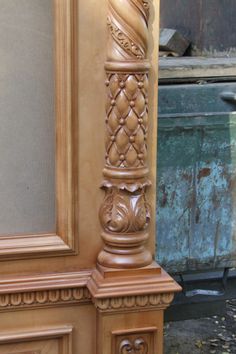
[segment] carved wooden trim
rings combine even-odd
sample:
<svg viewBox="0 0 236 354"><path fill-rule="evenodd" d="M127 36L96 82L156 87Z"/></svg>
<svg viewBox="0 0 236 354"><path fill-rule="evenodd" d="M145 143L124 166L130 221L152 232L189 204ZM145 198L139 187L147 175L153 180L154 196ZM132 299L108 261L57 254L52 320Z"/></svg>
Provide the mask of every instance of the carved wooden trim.
<svg viewBox="0 0 236 354"><path fill-rule="evenodd" d="M87 288L87 283L91 273L90 271L83 271L79 272L55 274L40 276L30 276L14 278L0 279L0 311L22 310L26 308L43 307L51 307L63 305L73 304L77 305L91 303L91 296L89 291Z"/></svg>
<svg viewBox="0 0 236 354"><path fill-rule="evenodd" d="M156 353L156 347L157 327L150 327L148 328L142 328L134 330L129 330L112 332L112 346L113 348L112 353L117 354L126 354L130 353L137 354L151 354Z"/></svg>
<svg viewBox="0 0 236 354"><path fill-rule="evenodd" d="M39 341L44 340L57 339L61 341L61 345L60 346L62 354L72 354L72 337L73 327L68 325L68 326L48 328L38 330L34 331L27 331L11 332L1 333L0 338L0 346L6 344L12 344L16 343L17 344L21 342L26 342ZM29 353L31 352L26 352Z"/></svg>
<svg viewBox="0 0 236 354"><path fill-rule="evenodd" d="M105 245L98 257L98 263L103 266L114 268L137 268L151 264L152 257L149 251L144 247L148 237L148 226L150 218L150 209L146 197L146 188L151 184L148 178L147 153L148 107L148 80L149 64L147 60L148 36L149 1L139 0L125 0L121 2L117 0L109 0L107 21L108 29L108 41L107 60L105 67L107 78L105 83L107 88L106 107L106 150L104 174L104 180L101 185L106 194L99 213L101 224L103 228L102 237Z"/></svg>
<svg viewBox="0 0 236 354"><path fill-rule="evenodd" d="M117 352L117 354L133 353L142 354L148 354L149 350L149 347L147 342L141 337L133 340L125 339L120 343L119 348Z"/></svg>
<svg viewBox="0 0 236 354"><path fill-rule="evenodd" d="M163 294L155 294L145 295L133 296L117 297L102 299L96 299L94 303L97 308L102 312L113 312L132 311L130 312L137 311L141 311L142 309L146 311L152 309L166 309L170 304L173 301L174 295L173 293L165 293Z"/></svg>
<svg viewBox="0 0 236 354"><path fill-rule="evenodd" d="M49 256L55 256L75 253L77 247L76 242L78 238L78 230L77 219L78 207L77 203L78 199L77 165L78 147L76 143L77 139L77 69L77 0L54 0L55 20L55 64L56 70L55 74L56 80L56 150L56 175L57 225L55 234L17 235L0 236L0 260L42 257L46 255Z"/></svg>
<svg viewBox="0 0 236 354"><path fill-rule="evenodd" d="M154 289L155 284L151 281L150 285L146 280L142 282L143 288L137 283L132 283L126 280L124 284L120 283L120 288L108 289L104 288L102 292L95 298L92 297L93 288L91 288L91 278L94 273L92 269L86 271L41 275L37 275L6 278L2 277L0 280L0 311L22 310L26 308L45 307L51 307L71 304L78 305L83 305L93 302L97 309L101 312L120 312L124 311L128 312L157 309L163 309L170 305L174 295L172 291L173 285L166 278L161 285L165 292L163 293L158 293L158 289ZM136 281L140 282L140 278Z"/></svg>
<svg viewBox="0 0 236 354"><path fill-rule="evenodd" d="M42 307L57 307L61 305L76 304L86 304L91 302L91 297L89 292L86 287L81 288L77 288L60 289L40 291L19 293L15 294L6 294L0 295L0 311L22 310L26 308Z"/></svg>

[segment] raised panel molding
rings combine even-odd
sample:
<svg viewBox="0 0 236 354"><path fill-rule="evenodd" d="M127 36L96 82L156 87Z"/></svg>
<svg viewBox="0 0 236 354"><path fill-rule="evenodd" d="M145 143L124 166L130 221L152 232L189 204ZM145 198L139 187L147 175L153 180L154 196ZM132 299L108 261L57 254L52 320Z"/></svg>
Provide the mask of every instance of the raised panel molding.
<svg viewBox="0 0 236 354"><path fill-rule="evenodd" d="M77 136L78 132L77 81L78 50L77 45L78 27L77 14L77 0L51 0L54 2L55 22L55 59L56 115L56 205L57 214L56 216L56 234L16 235L0 236L0 260L34 258L72 254L77 253L78 226L77 224L78 206L78 151Z"/></svg>
<svg viewBox="0 0 236 354"><path fill-rule="evenodd" d="M34 331L29 331L9 332L1 333L0 338L0 352L3 354L64 354L72 354L72 335L73 327L68 325L68 326L49 328L41 329Z"/></svg>

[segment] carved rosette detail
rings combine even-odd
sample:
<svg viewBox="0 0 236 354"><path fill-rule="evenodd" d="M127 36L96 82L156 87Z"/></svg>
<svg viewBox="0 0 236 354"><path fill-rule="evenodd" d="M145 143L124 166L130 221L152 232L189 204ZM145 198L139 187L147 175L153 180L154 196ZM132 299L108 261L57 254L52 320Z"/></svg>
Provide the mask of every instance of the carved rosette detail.
<svg viewBox="0 0 236 354"><path fill-rule="evenodd" d="M126 354L130 353L137 354L148 354L148 345L145 341L145 340L141 338L138 338L134 340L124 339L120 344L120 346L118 354Z"/></svg>
<svg viewBox="0 0 236 354"><path fill-rule="evenodd" d="M98 257L98 263L106 267L121 268L136 268L146 266L152 262L152 256L145 246L148 236L147 229L150 219L150 208L146 199L146 189L150 184L148 178L147 155L148 111L148 75L149 65L147 60L149 4L149 0L108 0L108 48L107 61L105 65L106 73L106 140L105 145L106 149L104 175L105 179L102 186L106 194L99 213L100 221L103 228L102 236L105 245Z"/></svg>

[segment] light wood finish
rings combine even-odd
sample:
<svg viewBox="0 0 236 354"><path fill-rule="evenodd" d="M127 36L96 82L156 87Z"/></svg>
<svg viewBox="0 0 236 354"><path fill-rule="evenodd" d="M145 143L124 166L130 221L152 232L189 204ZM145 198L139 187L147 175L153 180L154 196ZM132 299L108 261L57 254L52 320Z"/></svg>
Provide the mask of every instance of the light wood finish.
<svg viewBox="0 0 236 354"><path fill-rule="evenodd" d="M149 237L148 229L151 213L146 196L146 189L150 186L149 173L147 162L148 103L149 70L150 65L147 59L148 41L149 1L123 1L109 0L108 5L108 14L107 18L108 30L107 61L105 65L107 94L106 103L106 144L105 167L103 171L104 179L101 186L105 189L106 195L100 210L100 219L103 229L102 236L105 246L98 257L98 263L104 266L115 268L134 268L141 267L151 264L152 258L150 251L146 249L145 245Z"/></svg>
<svg viewBox="0 0 236 354"><path fill-rule="evenodd" d="M163 353L163 312L170 304L174 296L174 292L180 291L179 285L152 260L152 254L146 246L149 236L149 224L151 217L151 211L147 199L147 190L150 186L147 152L148 148L147 132L148 128L148 92L150 63L147 59L148 47L148 24L151 1L141 0L108 0L108 41L105 84L107 88L106 99L106 143L105 166L103 173L104 179L101 185L105 191L105 198L101 206L99 216L103 230L102 235L104 246L97 259L97 266L88 282L88 288L97 311L96 354L102 354L147 353L145 354Z"/></svg>
<svg viewBox="0 0 236 354"><path fill-rule="evenodd" d="M78 228L76 215L78 212L78 183L77 179L78 171L77 126L78 119L77 98L77 35L78 31L77 24L77 1L73 0L54 0L55 24L55 67L56 89L56 173L57 188L56 186L57 221L56 234L28 235L11 235L0 237L0 260L24 258L41 257L48 255L52 256L54 255L73 254L76 250L76 245L78 237Z"/></svg>
<svg viewBox="0 0 236 354"><path fill-rule="evenodd" d="M132 352L140 354L144 353L151 354L162 353L163 339L163 311L154 311L150 312L138 312L130 314L124 314L105 316L98 315L98 331L105 334L103 336L99 337L97 345L98 345L97 354L103 354L107 353L118 354L122 354Z"/></svg>
<svg viewBox="0 0 236 354"><path fill-rule="evenodd" d="M62 206L61 217L61 223L65 222L64 229L71 230L70 236L62 232L61 236L52 235L14 236L0 237L0 254L2 250L2 260L0 270L0 275L8 275L17 274L21 275L53 272L62 273L84 269L90 269L95 266L97 254L101 248L102 243L99 236L100 230L98 212L102 199L102 192L99 188L104 156L104 131L103 118L105 114L104 103L105 90L104 85L104 73L103 68L106 43L106 16L107 6L106 2L102 2L99 8L94 0L82 1L61 0L55 3L61 10L61 21L68 21L60 26L61 30L58 36L62 35L60 47L65 48L61 55L61 72L57 80L61 82L62 95L69 100L70 92L75 100L74 105L78 104L78 114L74 116L76 122L62 123L67 127L73 127L72 131L67 133L67 143L72 132L76 139L74 146L75 152L62 144L61 148L64 152L63 156L68 156L68 162L64 161L63 174L68 172L67 166L73 165L74 182L65 176L62 189L69 194L64 196L64 202L68 203L71 198L76 202L75 206L67 204ZM69 43L73 43L75 53L73 62L77 61L73 73L73 83L69 82L69 68L68 63L70 52L66 53ZM75 31L70 39L66 40L66 33L65 28L72 30L72 24L76 20L70 21L69 14L72 5L74 8L73 17L78 17ZM65 119L73 119L69 114ZM73 224L69 222L74 217ZM71 105L68 103L67 112ZM65 7L67 11L62 11ZM71 211L67 212L70 207ZM64 77L63 81L60 77Z"/></svg>
<svg viewBox="0 0 236 354"><path fill-rule="evenodd" d="M72 354L72 332L73 328L70 326L64 326L66 327L52 328L46 329L30 332L24 332L10 333L10 332L0 335L0 349L2 354Z"/></svg>
<svg viewBox="0 0 236 354"><path fill-rule="evenodd" d="M91 354L95 354L95 341L92 334L96 332L95 321L95 312L92 305L76 306L69 306L56 308L45 308L34 310L28 309L18 312L5 312L0 314L1 318L0 327L0 353L4 350L9 348L9 345L14 344L15 353L13 349L11 354L20 352L25 350L23 344L28 351L41 349L45 345L49 345L49 341L53 344L50 350L55 350L60 347L56 354L82 354L86 353ZM41 348L33 342L42 344ZM48 354L55 354L49 350Z"/></svg>
<svg viewBox="0 0 236 354"><path fill-rule="evenodd" d="M0 239L0 250L2 254L0 286L0 334L0 349L17 354L22 350L26 354L45 354L44 343L50 354L121 354L128 350L142 353L143 348L149 354L162 354L163 312L173 299L174 292L181 289L152 259L155 241L155 196L156 151L157 73L158 45L157 47L159 2L142 0L115 0L103 1L89 0L55 0L56 41L57 161L57 198L58 212L57 235L14 236L14 250L11 236ZM120 75L124 75L128 81L128 101L123 101L124 87L119 91L121 111L117 112L119 120L127 118L127 105L137 112L138 126L133 114L131 118L131 125L135 123L138 137L136 141L137 157L133 158L126 154L125 158L120 159L127 138L118 139L119 159L115 159L109 144L104 147L105 132L103 118L106 114L110 117L109 109L110 99L104 85L105 76L103 69L106 58L107 30L110 35L108 43L108 60L105 67L109 83L108 89L113 90L118 84L122 86ZM103 192L99 188L106 153L103 187L106 191L105 202ZM73 328L72 332L54 336L49 334L64 328ZM147 109L149 109L149 135L145 138L147 127ZM101 204L100 216L104 246L100 237L101 229L98 216ZM134 143L130 128L127 132L130 143ZM106 29L107 11L111 16ZM119 212L122 202L129 208L125 207ZM110 23L116 19L116 25L118 29ZM105 113L105 100L109 110ZM11 337L14 343L5 341ZM125 29L126 36L119 32ZM149 30L146 24L149 16ZM137 101L133 103L133 94Z"/></svg>

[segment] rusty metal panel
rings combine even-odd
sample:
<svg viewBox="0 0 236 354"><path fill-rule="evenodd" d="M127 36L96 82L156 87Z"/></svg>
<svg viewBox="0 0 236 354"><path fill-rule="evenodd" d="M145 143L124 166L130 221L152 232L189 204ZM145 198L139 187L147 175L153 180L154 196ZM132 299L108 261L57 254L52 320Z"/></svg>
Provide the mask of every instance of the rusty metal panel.
<svg viewBox="0 0 236 354"><path fill-rule="evenodd" d="M158 163L157 230L157 260L170 272L180 272L211 269L236 266L236 117L235 106L224 101L219 97L222 92L236 91L236 84L231 84L210 84L199 90L199 85L170 86L160 86L159 93L159 101L160 111L159 120ZM172 102L168 105L168 100Z"/></svg>

